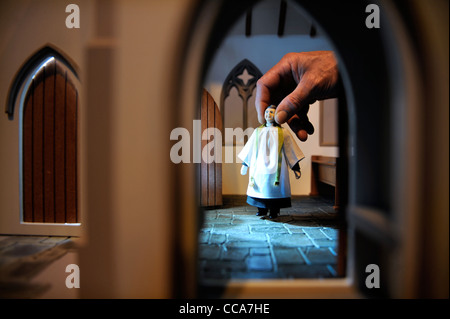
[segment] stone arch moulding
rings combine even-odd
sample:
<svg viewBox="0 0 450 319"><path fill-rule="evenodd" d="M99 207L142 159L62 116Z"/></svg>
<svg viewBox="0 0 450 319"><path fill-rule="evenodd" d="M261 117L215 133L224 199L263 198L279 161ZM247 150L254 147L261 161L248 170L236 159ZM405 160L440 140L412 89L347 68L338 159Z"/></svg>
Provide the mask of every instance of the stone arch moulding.
<svg viewBox="0 0 450 319"><path fill-rule="evenodd" d="M31 55L20 68L13 80L8 92L5 112L7 115L9 120L13 120L16 102L22 88L30 74L43 62L48 58L53 56L58 60L64 63L66 67L70 70L77 79L79 79L76 64L57 48L51 44L47 44L39 50Z"/></svg>

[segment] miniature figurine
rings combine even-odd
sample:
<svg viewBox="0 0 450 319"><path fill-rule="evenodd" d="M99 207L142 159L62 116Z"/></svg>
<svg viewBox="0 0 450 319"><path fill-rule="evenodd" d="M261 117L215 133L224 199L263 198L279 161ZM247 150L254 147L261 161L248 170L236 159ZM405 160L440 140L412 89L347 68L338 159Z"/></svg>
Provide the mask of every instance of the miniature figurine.
<svg viewBox="0 0 450 319"><path fill-rule="evenodd" d="M291 207L291 196L288 166L294 171L296 179L300 178L301 174L299 162L305 157L298 145L293 139L289 131L276 123L274 119L276 106L272 105L265 110L265 116L266 124L259 126L253 133L238 156L242 161L241 174L245 175L249 167L249 184L247 190L247 203L258 208L257 216L266 216L270 210L269 218L272 219L278 216L281 208Z"/></svg>

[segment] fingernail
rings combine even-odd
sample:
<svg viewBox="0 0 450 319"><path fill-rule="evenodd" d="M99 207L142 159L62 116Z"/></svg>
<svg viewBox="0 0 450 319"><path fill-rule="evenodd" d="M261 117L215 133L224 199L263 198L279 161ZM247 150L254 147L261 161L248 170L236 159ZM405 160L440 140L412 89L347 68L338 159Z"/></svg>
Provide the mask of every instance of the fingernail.
<svg viewBox="0 0 450 319"><path fill-rule="evenodd" d="M276 113L275 118L276 122L280 124L284 124L282 123L286 122L288 116L287 112L283 111L280 111Z"/></svg>

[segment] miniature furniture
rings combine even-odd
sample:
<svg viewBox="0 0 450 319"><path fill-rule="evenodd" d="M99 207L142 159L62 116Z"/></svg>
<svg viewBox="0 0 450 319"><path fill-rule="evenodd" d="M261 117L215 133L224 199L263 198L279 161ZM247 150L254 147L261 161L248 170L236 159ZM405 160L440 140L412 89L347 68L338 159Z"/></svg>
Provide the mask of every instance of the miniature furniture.
<svg viewBox="0 0 450 319"><path fill-rule="evenodd" d="M311 196L329 195L330 185L333 190L333 195L335 203L333 208L338 211L339 205L339 195L338 197L339 190L337 178L337 172L338 168L339 158L335 157L321 156L317 155L313 155L311 159L312 166L311 175Z"/></svg>

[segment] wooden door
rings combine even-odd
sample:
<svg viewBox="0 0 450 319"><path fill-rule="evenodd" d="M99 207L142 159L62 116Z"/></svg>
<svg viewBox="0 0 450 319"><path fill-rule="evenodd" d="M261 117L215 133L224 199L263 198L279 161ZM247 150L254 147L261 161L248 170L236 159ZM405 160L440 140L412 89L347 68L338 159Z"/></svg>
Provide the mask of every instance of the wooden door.
<svg viewBox="0 0 450 319"><path fill-rule="evenodd" d="M77 210L77 123L78 93L76 88L69 78L67 72L60 62L53 58L41 67L34 76L26 94L23 115L23 134L22 159L23 179L22 183L23 199L23 222L52 223L75 223L79 222Z"/></svg>
<svg viewBox="0 0 450 319"><path fill-rule="evenodd" d="M222 168L221 163L222 157L219 162L210 157L217 154L211 154L211 152L204 152L207 156L206 162L202 155L201 168L201 183L200 200L201 206L217 206L222 205ZM216 134L208 140L202 139L201 147L202 152L210 141L214 138L214 141L218 141L214 150L214 152L218 152L217 147L222 147L222 117L217 105L211 95L205 90L203 89L201 107L201 128L202 134L209 128L216 128L215 132L221 134Z"/></svg>

